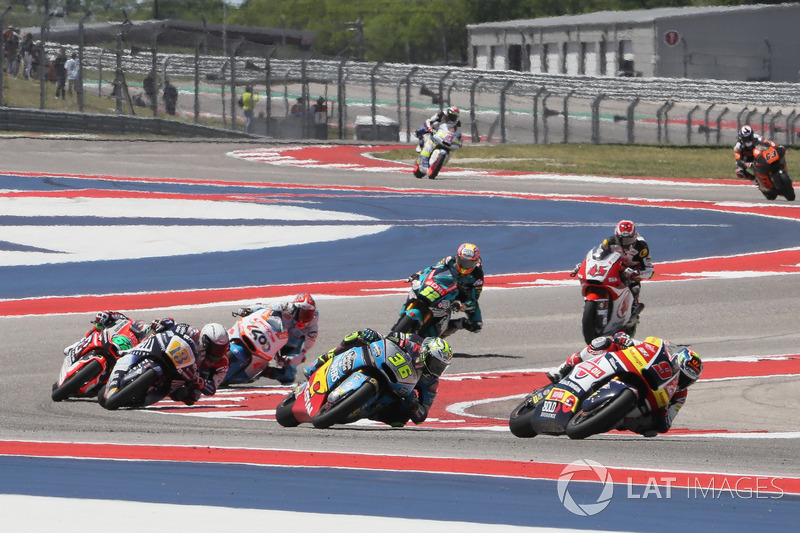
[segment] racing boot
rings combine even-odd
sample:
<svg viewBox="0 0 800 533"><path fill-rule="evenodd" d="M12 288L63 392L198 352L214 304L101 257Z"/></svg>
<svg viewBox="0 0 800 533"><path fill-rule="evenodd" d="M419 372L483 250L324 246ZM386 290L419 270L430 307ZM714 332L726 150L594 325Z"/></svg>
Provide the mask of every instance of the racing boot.
<svg viewBox="0 0 800 533"><path fill-rule="evenodd" d="M579 353L574 353L560 366L556 369L548 372L546 374L549 380L553 383L557 383L560 381L570 373L574 367L582 361L581 357Z"/></svg>
<svg viewBox="0 0 800 533"><path fill-rule="evenodd" d="M439 336L443 338L451 335L457 331L464 328L464 324L465 318L457 318L459 319L450 320L447 328Z"/></svg>

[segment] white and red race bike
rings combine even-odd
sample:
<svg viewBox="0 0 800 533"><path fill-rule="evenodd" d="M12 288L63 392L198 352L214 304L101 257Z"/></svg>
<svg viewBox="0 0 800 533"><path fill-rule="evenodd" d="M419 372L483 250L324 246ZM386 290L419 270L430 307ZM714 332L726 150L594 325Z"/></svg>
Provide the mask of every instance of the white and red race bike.
<svg viewBox="0 0 800 533"><path fill-rule="evenodd" d="M444 122L442 122L435 131L427 133L423 150L430 153L427 168L420 166L420 158L417 159L413 172L415 177L420 178L427 175L428 179L435 179L449 159L452 152L460 148L462 143L462 136L455 125Z"/></svg>
<svg viewBox="0 0 800 533"><path fill-rule="evenodd" d="M634 295L629 287L626 272L631 272L626 266L625 255L614 248L604 249L602 245L589 251L578 269L577 274L584 299L584 307L582 319L582 332L587 345L596 337L623 331L634 337L640 315L633 313Z"/></svg>

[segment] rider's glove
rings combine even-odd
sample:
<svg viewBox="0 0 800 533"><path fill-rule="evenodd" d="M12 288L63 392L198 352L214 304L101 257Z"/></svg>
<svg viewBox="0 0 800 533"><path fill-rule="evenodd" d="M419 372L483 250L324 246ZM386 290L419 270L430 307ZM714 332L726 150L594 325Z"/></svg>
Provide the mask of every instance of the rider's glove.
<svg viewBox="0 0 800 533"><path fill-rule="evenodd" d="M249 307L242 307L237 310L233 312L232 311L232 316L245 317L249 315L253 312L253 309Z"/></svg>
<svg viewBox="0 0 800 533"><path fill-rule="evenodd" d="M370 328L366 328L358 332L358 337L363 343L370 344L377 341L381 339L381 335L374 330Z"/></svg>
<svg viewBox="0 0 800 533"><path fill-rule="evenodd" d="M418 272L411 275L404 280L407 282L411 282L419 279L420 275L420 273Z"/></svg>
<svg viewBox="0 0 800 533"><path fill-rule="evenodd" d="M470 332L477 333L481 331L483 323L479 321L465 320L463 322L463 328Z"/></svg>
<svg viewBox="0 0 800 533"><path fill-rule="evenodd" d="M111 311L101 311L96 313L94 320L89 322L96 325L101 328L109 324L113 321L111 317Z"/></svg>
<svg viewBox="0 0 800 533"><path fill-rule="evenodd" d="M216 390L216 386L212 380L206 380L199 376L195 376L193 380L193 384L196 390L200 391L203 395L210 396L215 394Z"/></svg>
<svg viewBox="0 0 800 533"><path fill-rule="evenodd" d="M166 317L161 319L157 319L152 322L150 326L151 330L155 333L159 333L165 331L169 329L175 325L174 319L170 317Z"/></svg>
<svg viewBox="0 0 800 533"><path fill-rule="evenodd" d="M410 417L411 421L415 423L415 424L419 424L425 421L428 415L428 411L423 405L419 405L414 409L413 409Z"/></svg>
<svg viewBox="0 0 800 533"><path fill-rule="evenodd" d="M633 280L638 277L641 273L637 270L629 267L623 271L623 276L629 280Z"/></svg>
<svg viewBox="0 0 800 533"><path fill-rule="evenodd" d="M577 263L570 273L570 277L575 277L580 269L581 263Z"/></svg>
<svg viewBox="0 0 800 533"><path fill-rule="evenodd" d="M627 333L623 332L618 332L613 337L613 342L619 346L624 347L622 348L627 348L633 345L633 341Z"/></svg>

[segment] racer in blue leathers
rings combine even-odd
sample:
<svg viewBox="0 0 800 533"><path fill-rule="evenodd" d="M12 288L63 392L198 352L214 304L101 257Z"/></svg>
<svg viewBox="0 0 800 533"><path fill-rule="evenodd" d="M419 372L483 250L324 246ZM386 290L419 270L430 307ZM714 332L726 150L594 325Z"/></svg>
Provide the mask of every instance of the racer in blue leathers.
<svg viewBox="0 0 800 533"><path fill-rule="evenodd" d="M445 339L434 337L423 338L417 335L395 332L391 332L384 337L372 329L366 328L348 334L337 347L318 357L315 361L304 368L303 373L307 379L328 360L354 347L365 347L372 343L385 339L394 343L412 357L420 374L420 378L415 387L408 396L386 406L370 418L395 427L403 427L410 419L415 425L425 421L438 392L439 378L449 365L452 358L452 350Z"/></svg>
<svg viewBox="0 0 800 533"><path fill-rule="evenodd" d="M431 271L449 271L458 286L458 294L456 298L467 317L450 321L447 329L441 333L440 337L447 337L459 329L465 329L474 333L478 332L483 328L482 314L479 304L479 298L484 286L484 275L482 267L482 259L478 247L470 243L464 243L459 246L456 255L445 257L435 264L410 276L406 281L426 278ZM404 311L400 312L402 318Z"/></svg>

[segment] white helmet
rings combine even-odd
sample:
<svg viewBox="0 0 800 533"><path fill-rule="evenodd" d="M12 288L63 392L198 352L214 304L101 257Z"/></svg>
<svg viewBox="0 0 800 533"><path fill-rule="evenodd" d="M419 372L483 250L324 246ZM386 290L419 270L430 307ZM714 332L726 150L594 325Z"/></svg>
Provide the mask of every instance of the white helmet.
<svg viewBox="0 0 800 533"><path fill-rule="evenodd" d="M221 324L215 323L208 323L201 329L200 340L201 347L205 354L205 358L213 362L215 362L226 356L229 346L229 335L227 330Z"/></svg>

